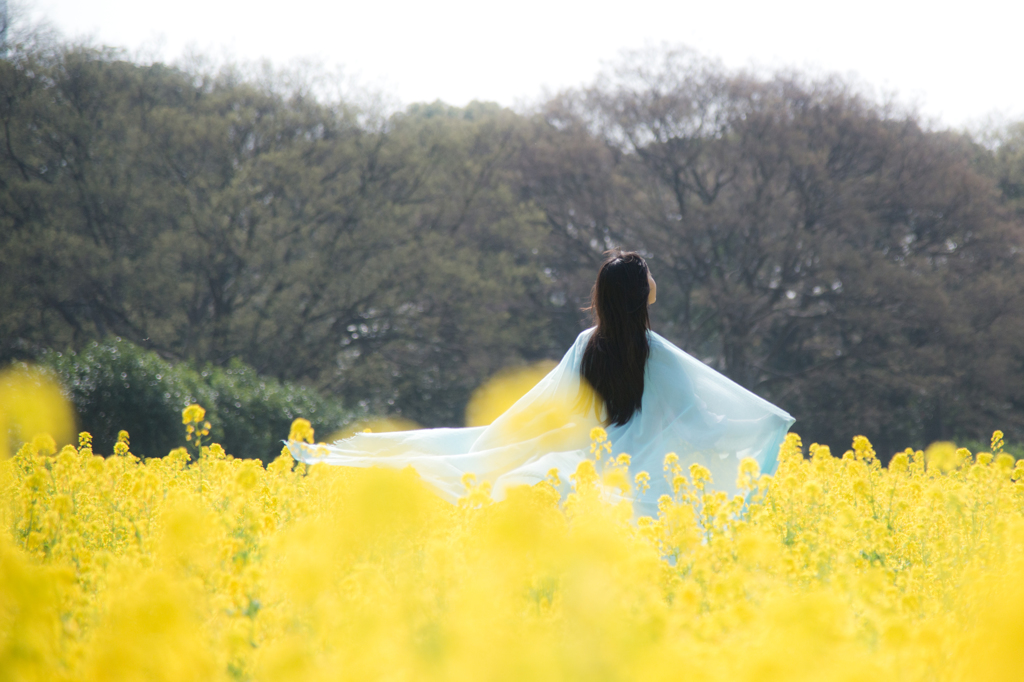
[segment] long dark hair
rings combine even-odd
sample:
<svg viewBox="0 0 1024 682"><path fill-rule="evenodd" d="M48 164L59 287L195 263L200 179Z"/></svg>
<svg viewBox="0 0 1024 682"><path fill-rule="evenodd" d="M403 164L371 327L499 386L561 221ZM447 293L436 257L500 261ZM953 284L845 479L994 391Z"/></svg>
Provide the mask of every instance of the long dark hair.
<svg viewBox="0 0 1024 682"><path fill-rule="evenodd" d="M624 425L640 409L644 386L644 373L649 351L648 331L650 327L648 312L648 299L650 291L647 265L642 257L634 252L612 252L601 266L593 289L591 310L595 313L596 327L585 349L580 368L581 375L604 402L607 409L607 424Z"/></svg>

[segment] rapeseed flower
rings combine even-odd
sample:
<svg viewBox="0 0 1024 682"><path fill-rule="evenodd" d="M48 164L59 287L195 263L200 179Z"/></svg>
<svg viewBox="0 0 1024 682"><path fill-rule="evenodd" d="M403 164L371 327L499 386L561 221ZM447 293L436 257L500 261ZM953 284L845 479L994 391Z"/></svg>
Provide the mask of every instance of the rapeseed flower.
<svg viewBox="0 0 1024 682"><path fill-rule="evenodd" d="M129 435L121 433L110 457L95 455L89 434L79 434L77 448L40 434L0 465L0 670L24 680L175 679L231 680L430 679L678 679L680 669L694 679L762 682L766 679L874 679L948 681L1017 679L1020 634L1014 619L1024 608L1018 577L1024 558L1024 468L994 438L991 453L969 453L948 443L896 454L884 468L867 438L857 437L845 459L814 443L807 450L793 433L784 442L774 476L763 475L752 460L737 462L738 497L717 492L709 470L666 455L663 472L632 471L628 455L612 458L606 432L591 439L601 447L572 473L553 470L535 486L510 489L501 503L491 499L489 483L467 473L462 501L452 506L431 493L414 472L298 465L286 451L270 465L234 457L217 444L195 443L211 429L200 406L189 406L182 420L194 449L177 448L163 458L142 460L131 454ZM634 519L623 492L648 490L651 472L669 477L675 494L660 497L657 516ZM297 420L290 435L311 443L313 429Z"/></svg>

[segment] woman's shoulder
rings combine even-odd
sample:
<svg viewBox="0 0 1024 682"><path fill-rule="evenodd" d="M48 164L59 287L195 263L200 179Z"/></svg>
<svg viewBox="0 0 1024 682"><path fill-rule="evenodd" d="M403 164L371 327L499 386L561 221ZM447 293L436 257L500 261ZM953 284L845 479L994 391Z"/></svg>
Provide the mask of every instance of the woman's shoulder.
<svg viewBox="0 0 1024 682"><path fill-rule="evenodd" d="M653 331L649 331L648 334L650 353L649 357L656 362L667 362L674 363L682 361L684 364L698 361L681 348L669 340Z"/></svg>
<svg viewBox="0 0 1024 682"><path fill-rule="evenodd" d="M574 345L580 345L586 343L594 332L597 326L592 326L580 332L578 335Z"/></svg>
<svg viewBox="0 0 1024 682"><path fill-rule="evenodd" d="M681 349L664 337L652 330L648 330L649 346L653 349L655 348L669 350L681 351Z"/></svg>

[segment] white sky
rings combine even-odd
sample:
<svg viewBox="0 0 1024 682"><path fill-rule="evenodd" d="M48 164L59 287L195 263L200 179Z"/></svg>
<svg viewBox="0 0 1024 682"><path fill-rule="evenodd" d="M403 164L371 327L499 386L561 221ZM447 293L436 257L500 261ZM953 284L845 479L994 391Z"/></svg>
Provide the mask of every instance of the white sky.
<svg viewBox="0 0 1024 682"><path fill-rule="evenodd" d="M307 57L407 103L439 99L460 106L476 98L511 105L536 100L544 91L586 84L622 50L660 43L684 44L731 67L793 67L814 73L836 72L853 76L879 93L896 93L899 101L915 105L938 125L975 125L989 116L1024 119L1024 0L869 0L838 2L823 0L734 0L730 2L646 0L613 3L602 0L521 0L502 4L471 0L360 0L277 0L20 0L33 16L46 18L68 37L90 37L96 42L155 53L172 62L190 48L218 59L253 61L268 58L279 67Z"/></svg>

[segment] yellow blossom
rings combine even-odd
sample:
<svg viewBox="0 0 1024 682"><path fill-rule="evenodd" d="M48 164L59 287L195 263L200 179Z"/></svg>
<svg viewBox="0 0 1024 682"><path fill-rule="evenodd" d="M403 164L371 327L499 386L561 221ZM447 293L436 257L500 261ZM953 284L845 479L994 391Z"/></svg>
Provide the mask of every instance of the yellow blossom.
<svg viewBox="0 0 1024 682"><path fill-rule="evenodd" d="M298 418L292 422L289 435L288 440L310 443L314 443L314 430L309 420L302 418Z"/></svg>
<svg viewBox="0 0 1024 682"><path fill-rule="evenodd" d="M1017 577L1024 566L1024 463L997 449L970 457L951 443L897 453L884 468L866 438L856 439L845 461L816 443L805 459L799 437L787 436L770 477L752 460L709 460L706 466L669 453L662 472L628 471L629 457L582 458L574 473L558 470L499 489L469 472L442 499L414 471L297 464L286 450L270 464L230 455L216 442L143 460L130 456L127 432L114 444L115 458L92 453L92 438L83 432L76 446L59 448L45 436L31 438L0 467L0 671L27 680L185 679L226 680L337 679L339 669L352 679L675 679L684 665L687 678L706 680L873 680L961 682L1019 678L1019 617L1024 601ZM639 516L628 499L649 490L652 472L674 486ZM201 439L210 426L193 412L186 435ZM742 493L728 496L712 479L725 475ZM288 435L305 439L302 423Z"/></svg>
<svg viewBox="0 0 1024 682"><path fill-rule="evenodd" d="M204 420L205 414L205 409L197 404L191 404L182 411L182 424L196 424Z"/></svg>

